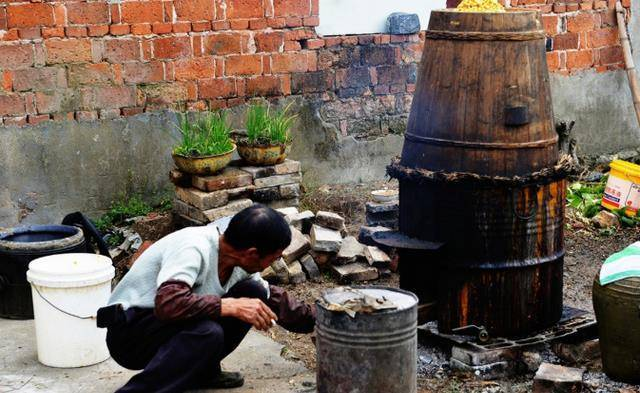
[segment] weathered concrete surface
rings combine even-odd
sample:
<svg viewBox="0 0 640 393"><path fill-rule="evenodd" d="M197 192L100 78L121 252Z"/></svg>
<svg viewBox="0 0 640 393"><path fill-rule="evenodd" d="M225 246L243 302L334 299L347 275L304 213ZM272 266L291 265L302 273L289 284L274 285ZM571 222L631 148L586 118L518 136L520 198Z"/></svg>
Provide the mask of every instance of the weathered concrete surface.
<svg viewBox="0 0 640 393"><path fill-rule="evenodd" d="M93 366L70 369L60 369L47 367L38 363L36 356L34 321L16 321L0 319L0 392L17 391L27 393L37 392L58 393L78 392L89 393L108 393L113 392L125 383L135 372L120 367L111 359ZM231 371L239 371L245 375L245 386L239 389L225 390L201 390L197 392L262 393L280 392L289 393L310 392L315 391L315 375L300 364L283 359L280 355L282 346L263 335L252 330L236 351L223 361L223 369Z"/></svg>
<svg viewBox="0 0 640 393"><path fill-rule="evenodd" d="M48 122L32 127L0 127L0 227L20 224L47 223L59 223L64 214L76 211L82 211L94 216L108 208L111 201L124 193L138 192L148 197L156 197L169 188L168 172L171 167L170 149L174 142L174 116L168 111L120 119L91 122Z"/></svg>

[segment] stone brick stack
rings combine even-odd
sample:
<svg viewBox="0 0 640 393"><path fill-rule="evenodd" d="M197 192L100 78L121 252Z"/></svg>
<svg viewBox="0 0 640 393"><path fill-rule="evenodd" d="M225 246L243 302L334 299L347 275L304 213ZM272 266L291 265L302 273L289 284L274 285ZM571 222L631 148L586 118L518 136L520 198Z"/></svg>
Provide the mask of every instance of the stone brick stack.
<svg viewBox="0 0 640 393"><path fill-rule="evenodd" d="M285 211L281 209L292 229L292 241L290 245L283 253L282 258L276 261L262 273L263 277L273 283L284 283L297 284L309 280L319 280L321 271L329 271L338 278L341 283L345 283L375 280L382 276L390 274L389 266L391 261L387 254L374 246L365 246L352 236L347 236L344 219L337 214L318 210L317 215L310 211L299 212L295 210Z"/></svg>
<svg viewBox="0 0 640 393"><path fill-rule="evenodd" d="M275 208L298 206L299 202L301 174L299 161L286 160L282 164L260 167L243 166L242 161L234 161L219 174L210 176L201 176L185 174L175 169L170 172L170 177L176 188L176 196L174 202L174 212L178 219L185 225L203 225L223 217L234 214L256 202Z"/></svg>

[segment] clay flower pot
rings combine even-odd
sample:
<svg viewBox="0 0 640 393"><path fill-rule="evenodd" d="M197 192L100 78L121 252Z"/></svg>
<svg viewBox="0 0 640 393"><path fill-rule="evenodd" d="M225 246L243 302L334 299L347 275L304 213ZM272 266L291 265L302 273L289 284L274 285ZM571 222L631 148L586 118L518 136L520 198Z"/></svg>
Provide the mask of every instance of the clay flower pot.
<svg viewBox="0 0 640 393"><path fill-rule="evenodd" d="M216 155L208 156L192 157L176 154L172 154L174 162L179 170L186 173L198 175L211 175L218 172L228 165L232 158L233 154L236 150L236 145L233 145L233 148L228 152Z"/></svg>
<svg viewBox="0 0 640 393"><path fill-rule="evenodd" d="M291 143L274 145L255 145L247 143L238 144L238 153L249 165L256 166L266 166L278 164L284 162L291 149Z"/></svg>

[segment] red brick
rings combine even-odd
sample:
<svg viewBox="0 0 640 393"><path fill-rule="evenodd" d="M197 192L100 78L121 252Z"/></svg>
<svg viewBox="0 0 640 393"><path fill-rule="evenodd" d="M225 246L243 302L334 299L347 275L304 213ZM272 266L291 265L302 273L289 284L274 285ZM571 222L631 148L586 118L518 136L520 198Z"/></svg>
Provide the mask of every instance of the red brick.
<svg viewBox="0 0 640 393"><path fill-rule="evenodd" d="M13 73L10 71L4 71L2 74L2 89L7 92L9 92L13 90Z"/></svg>
<svg viewBox="0 0 640 393"><path fill-rule="evenodd" d="M22 28L18 29L18 32L20 39L25 40L32 40L37 39L41 37L41 29L37 27L33 27L31 28Z"/></svg>
<svg viewBox="0 0 640 393"><path fill-rule="evenodd" d="M50 116L47 114L43 114L39 115L28 115L28 123L32 125L36 125L43 122L48 121L50 120Z"/></svg>
<svg viewBox="0 0 640 393"><path fill-rule="evenodd" d="M284 51L299 51L301 50L301 46L300 42L296 41L285 41L284 47Z"/></svg>
<svg viewBox="0 0 640 393"><path fill-rule="evenodd" d="M139 96L142 97L148 108L146 109L165 108L171 106L174 104L186 101L189 99L189 89L186 83L182 82L176 82L174 83L166 83L151 85L144 85L138 86ZM143 102L139 101L141 106Z"/></svg>
<svg viewBox="0 0 640 393"><path fill-rule="evenodd" d="M286 18L278 17L280 18L269 18L267 21L269 27L276 29L280 29L286 27Z"/></svg>
<svg viewBox="0 0 640 393"><path fill-rule="evenodd" d="M189 37L165 37L159 38L153 40L153 48L155 57L159 59L170 59L189 56L191 53L191 42Z"/></svg>
<svg viewBox="0 0 640 393"><path fill-rule="evenodd" d="M103 58L110 63L120 63L128 61L139 60L140 58L140 41L135 39L110 39L108 40L104 40L104 49Z"/></svg>
<svg viewBox="0 0 640 393"><path fill-rule="evenodd" d="M216 31L219 30L229 30L230 28L230 23L227 21L215 21L213 22L212 23L212 30Z"/></svg>
<svg viewBox="0 0 640 393"><path fill-rule="evenodd" d="M202 21L200 22L194 22L193 21L191 30L195 32L200 32L207 31L211 30L211 22L207 21Z"/></svg>
<svg viewBox="0 0 640 393"><path fill-rule="evenodd" d="M8 27L7 24L6 7L0 7L0 30L7 30Z"/></svg>
<svg viewBox="0 0 640 393"><path fill-rule="evenodd" d="M144 108L140 107L130 107L126 108L122 108L121 111L122 115L125 116L131 116L143 113L144 112Z"/></svg>
<svg viewBox="0 0 640 393"><path fill-rule="evenodd" d="M287 17L286 20L286 26L292 28L298 27L302 27L303 25L303 19L298 17Z"/></svg>
<svg viewBox="0 0 640 393"><path fill-rule="evenodd" d="M41 90L51 90L59 88L65 88L67 84L65 69L56 67L45 67L41 68L30 68L22 70L17 70L12 72L13 89L16 91Z"/></svg>
<svg viewBox="0 0 640 393"><path fill-rule="evenodd" d="M163 3L159 1L137 1L133 2L127 2L121 3L121 7L122 21L128 23L144 23L163 22Z"/></svg>
<svg viewBox="0 0 640 393"><path fill-rule="evenodd" d="M22 126L27 124L27 116L20 116L16 117L6 117L4 120L4 125L9 126Z"/></svg>
<svg viewBox="0 0 640 393"><path fill-rule="evenodd" d="M82 2L66 3L67 15L68 23L73 24L87 25L106 24L110 22L109 17L109 7L107 2L97 1L88 3Z"/></svg>
<svg viewBox="0 0 640 393"><path fill-rule="evenodd" d="M596 24L593 14L589 13L580 13L573 16L567 17L567 28L568 32L580 32L592 30Z"/></svg>
<svg viewBox="0 0 640 393"><path fill-rule="evenodd" d="M174 63L175 80L181 81L213 78L215 75L215 66L213 57L200 57L196 58L179 60Z"/></svg>
<svg viewBox="0 0 640 393"><path fill-rule="evenodd" d="M598 52L599 59L598 63L602 65L611 64L615 64L620 63L624 61L624 57L622 47L618 46L613 47L601 48Z"/></svg>
<svg viewBox="0 0 640 393"><path fill-rule="evenodd" d="M142 49L142 60L144 61L148 61L152 60L152 49L153 45L151 40L143 40L141 45Z"/></svg>
<svg viewBox="0 0 640 393"><path fill-rule="evenodd" d="M559 23L559 17L556 15L545 15L543 16L542 17L542 21L543 27L547 35L553 36L557 34L558 33Z"/></svg>
<svg viewBox="0 0 640 393"><path fill-rule="evenodd" d="M51 4L43 3L32 3L30 4L9 5L7 8L7 20L9 28L16 27L54 26L54 11Z"/></svg>
<svg viewBox="0 0 640 393"><path fill-rule="evenodd" d="M226 15L227 19L238 19L261 18L265 16L264 11L263 0L227 0L226 3L227 7L226 11Z"/></svg>
<svg viewBox="0 0 640 393"><path fill-rule="evenodd" d="M303 20L303 25L305 26L314 27L319 26L320 22L319 17L317 16L313 16L309 17L304 17Z"/></svg>
<svg viewBox="0 0 640 393"><path fill-rule="evenodd" d="M246 80L246 92L248 96L276 96L282 94L281 84L280 79L276 76L257 76Z"/></svg>
<svg viewBox="0 0 640 393"><path fill-rule="evenodd" d="M553 49L558 50L577 49L579 44L579 35L575 33L567 33L565 34L559 34L553 38Z"/></svg>
<svg viewBox="0 0 640 393"><path fill-rule="evenodd" d="M215 79L205 79L198 81L199 93L199 98L203 99L226 98L236 96L236 88L235 81L230 78L217 78Z"/></svg>
<svg viewBox="0 0 640 393"><path fill-rule="evenodd" d="M47 54L47 58L46 60L48 64L81 62L92 62L92 48L90 39L72 39L66 40L52 39L45 42Z"/></svg>
<svg viewBox="0 0 640 393"><path fill-rule="evenodd" d="M215 15L214 0L174 0L174 4L175 12L179 21L188 21L190 22L204 20L213 20Z"/></svg>
<svg viewBox="0 0 640 393"><path fill-rule="evenodd" d="M87 35L87 28L84 26L71 26L65 28L65 32L68 38L69 37L86 37Z"/></svg>
<svg viewBox="0 0 640 393"><path fill-rule="evenodd" d="M81 90L82 104L84 108L91 109L111 109L124 107L135 106L136 100L135 87L131 86L121 86L115 87L105 86L103 87L96 87L89 89Z"/></svg>
<svg viewBox="0 0 640 393"><path fill-rule="evenodd" d="M268 26L266 19L254 19L249 21L249 29L254 30L263 30L267 28Z"/></svg>
<svg viewBox="0 0 640 393"><path fill-rule="evenodd" d="M298 53L291 53L273 54L272 59L271 68L273 73L307 72L309 67L307 54L303 52Z"/></svg>
<svg viewBox="0 0 640 393"><path fill-rule="evenodd" d="M239 19L237 20L231 20L230 22L230 26L231 30L245 30L249 29L249 20L245 19Z"/></svg>
<svg viewBox="0 0 640 393"><path fill-rule="evenodd" d="M74 120L74 113L72 112L61 112L59 113L54 113L51 115L53 120L56 121L67 121Z"/></svg>
<svg viewBox="0 0 640 393"><path fill-rule="evenodd" d="M41 34L44 39L55 38L60 38L64 37L64 28L62 27L45 27L41 29Z"/></svg>
<svg viewBox="0 0 640 393"><path fill-rule="evenodd" d="M151 24L147 23L139 23L131 25L131 34L136 35L148 35L152 33L152 31Z"/></svg>
<svg viewBox="0 0 640 393"><path fill-rule="evenodd" d="M273 0L274 8L274 15L277 17L300 17L311 16L311 3L307 0Z"/></svg>
<svg viewBox="0 0 640 393"><path fill-rule="evenodd" d="M110 25L110 33L113 35L125 35L130 33L130 26L126 24L117 24L113 25Z"/></svg>
<svg viewBox="0 0 640 393"><path fill-rule="evenodd" d="M115 83L115 76L109 63L99 63L97 64L84 64L70 65L68 70L69 84L70 87L76 87L84 85L106 85Z"/></svg>
<svg viewBox="0 0 640 393"><path fill-rule="evenodd" d="M549 71L554 71L559 69L560 67L560 60L559 53L557 52L547 52L546 54L547 64Z"/></svg>
<svg viewBox="0 0 640 393"><path fill-rule="evenodd" d="M608 46L612 46L619 45L619 38L617 29L598 29L600 30L588 31L587 36L588 47L594 48L598 48Z"/></svg>
<svg viewBox="0 0 640 393"><path fill-rule="evenodd" d="M166 34L171 33L172 29L172 24L168 22L164 23L154 23L152 26L152 30L154 34Z"/></svg>
<svg viewBox="0 0 640 393"><path fill-rule="evenodd" d="M590 68L594 63L593 54L593 50L583 50L579 51L567 51L567 68L571 70L574 69L579 69Z"/></svg>
<svg viewBox="0 0 640 393"><path fill-rule="evenodd" d="M97 111L77 111L75 114L75 119L78 121L94 121L98 119L98 115Z"/></svg>
<svg viewBox="0 0 640 393"><path fill-rule="evenodd" d="M59 89L51 91L39 91L35 92L36 106L38 113L50 113L74 111L80 107L78 90L69 89Z"/></svg>
<svg viewBox="0 0 640 393"><path fill-rule="evenodd" d="M19 95L15 94L9 95L0 95L0 115L6 116L7 115L21 115L25 114L25 105L24 98Z"/></svg>
<svg viewBox="0 0 640 393"><path fill-rule="evenodd" d="M269 32L265 33L259 33L254 36L256 47L257 52L279 52L283 49L284 41L284 34L281 32Z"/></svg>
<svg viewBox="0 0 640 393"><path fill-rule="evenodd" d="M112 3L110 5L111 23L118 24L122 22L121 14L120 9L120 3Z"/></svg>
<svg viewBox="0 0 640 393"><path fill-rule="evenodd" d="M161 82L164 78L164 72L163 63L159 61L144 63L132 62L123 64L123 77L125 82L134 84L143 83Z"/></svg>
<svg viewBox="0 0 640 393"><path fill-rule="evenodd" d="M204 37L204 54L218 55L235 54L244 52L246 50L243 44L242 35L237 33L218 33L210 35Z"/></svg>
<svg viewBox="0 0 640 393"><path fill-rule="evenodd" d="M98 37L103 36L109 33L109 25L91 25L93 26L88 26L88 35L91 37Z"/></svg>
<svg viewBox="0 0 640 393"><path fill-rule="evenodd" d="M172 24L172 31L175 33L187 33L191 31L191 23L189 22L179 22Z"/></svg>
<svg viewBox="0 0 640 393"><path fill-rule="evenodd" d="M2 40L5 41L15 41L19 39L18 29L17 28L13 28L6 31L6 33L2 36Z"/></svg>
<svg viewBox="0 0 640 393"><path fill-rule="evenodd" d="M303 41L304 45L303 44L304 48L314 50L312 49L316 49L324 47L325 43L326 42L322 39L310 39Z"/></svg>
<svg viewBox="0 0 640 393"><path fill-rule="evenodd" d="M230 56L225 59L225 71L226 75L254 75L262 73L262 65L261 56L257 55L239 55L235 56Z"/></svg>

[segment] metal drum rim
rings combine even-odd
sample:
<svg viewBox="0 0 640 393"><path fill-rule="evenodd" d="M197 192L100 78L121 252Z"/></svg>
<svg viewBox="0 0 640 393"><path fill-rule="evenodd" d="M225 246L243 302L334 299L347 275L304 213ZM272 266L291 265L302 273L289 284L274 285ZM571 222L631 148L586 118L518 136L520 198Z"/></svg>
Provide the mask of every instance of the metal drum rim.
<svg viewBox="0 0 640 393"><path fill-rule="evenodd" d="M411 307L403 309L384 310L369 314L360 314L363 315L368 315L375 316L391 314L411 310L416 308L419 302L418 297L414 293L399 288L395 288L387 286L371 286L357 285L355 286L349 286L349 288L356 289L365 289L386 290L399 293L410 296L415 302ZM329 310L321 303L319 298L315 303L317 307L321 308L325 311L330 314L345 314L344 312L340 312ZM324 294L339 287L338 287L323 291L320 298L324 297Z"/></svg>

